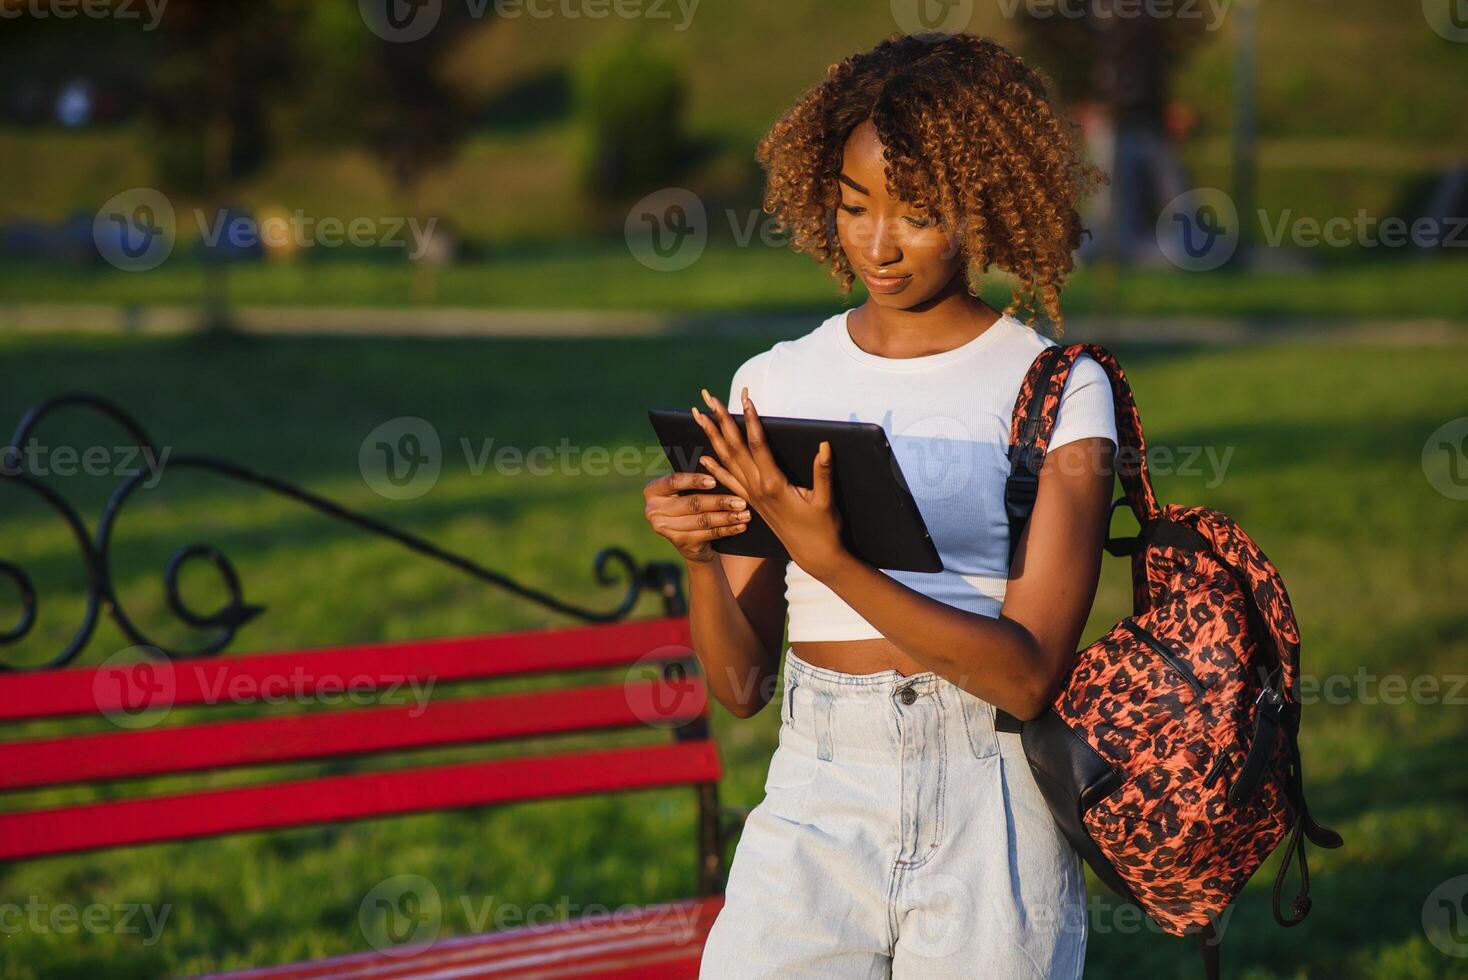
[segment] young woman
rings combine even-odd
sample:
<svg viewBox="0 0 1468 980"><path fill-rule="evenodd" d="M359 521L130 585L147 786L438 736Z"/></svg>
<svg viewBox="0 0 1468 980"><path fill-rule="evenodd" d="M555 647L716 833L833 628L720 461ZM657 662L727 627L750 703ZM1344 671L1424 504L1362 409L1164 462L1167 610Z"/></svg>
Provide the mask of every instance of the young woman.
<svg viewBox="0 0 1468 980"><path fill-rule="evenodd" d="M1073 130L1048 100L1044 80L1012 53L986 38L898 35L837 64L770 131L757 150L768 177L765 206L790 234L793 247L827 264L846 290L858 274L867 286L867 301L749 359L735 373L727 405L704 389L707 414L693 408L717 455L700 463L736 495L677 492L713 485L703 473L671 474L647 485L647 517L688 561L693 642L713 696L737 716L749 717L774 698L784 617L790 615L778 739L761 802L749 816L732 860L724 905L703 950L702 978L1069 978L1081 975L1087 936L1082 863L1054 824L1024 758L1017 724L1044 711L1071 665L1095 593L1108 509L1116 435L1110 386L1099 364L1081 360L1068 381L1032 515L1010 565L1003 493L1010 414L1027 367L1048 341L1029 326L1042 310L1060 330L1059 288L1082 235L1076 202L1103 177L1081 160ZM812 461L810 489L788 482L764 444L759 414L877 422L885 429L946 568L940 573L887 572L859 561L842 547L827 445ZM791 563L718 554L711 542L745 529L750 507L768 522L793 557ZM1018 286L1002 314L976 297L981 276L992 266L1011 274ZM729 414L745 415L747 442Z"/></svg>

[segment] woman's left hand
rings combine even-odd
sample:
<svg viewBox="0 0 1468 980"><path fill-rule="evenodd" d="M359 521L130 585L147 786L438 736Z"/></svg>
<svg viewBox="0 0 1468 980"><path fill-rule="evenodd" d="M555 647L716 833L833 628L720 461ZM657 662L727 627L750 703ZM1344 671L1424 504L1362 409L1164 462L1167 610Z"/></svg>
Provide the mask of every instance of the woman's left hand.
<svg viewBox="0 0 1468 980"><path fill-rule="evenodd" d="M831 448L826 441L812 462L812 488L796 487L786 478L769 450L758 414L746 388L741 393L748 443L726 407L705 389L700 389L717 422L692 409L695 419L708 436L718 461L702 455L700 462L719 482L744 499L771 528L799 567L818 579L847 555L841 540L841 519L832 499Z"/></svg>

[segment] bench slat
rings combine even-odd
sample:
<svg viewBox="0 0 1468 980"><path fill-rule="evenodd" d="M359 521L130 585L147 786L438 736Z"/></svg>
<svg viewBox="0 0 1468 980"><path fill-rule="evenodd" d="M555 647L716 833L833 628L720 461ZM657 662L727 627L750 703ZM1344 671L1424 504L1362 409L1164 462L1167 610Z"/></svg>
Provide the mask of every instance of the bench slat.
<svg viewBox="0 0 1468 980"><path fill-rule="evenodd" d="M709 930L725 900L717 895L546 924L448 938L415 948L402 947L346 954L316 961L211 974L208 980L377 980L478 977L548 980L555 978L586 977L667 980L696 978L701 953Z"/></svg>
<svg viewBox="0 0 1468 980"><path fill-rule="evenodd" d="M171 706L231 703L234 690L316 694L382 687L415 679L422 684L630 665L665 647L668 657L692 656L689 620L683 615L615 623L393 643L334 647L256 655L79 668L0 675L0 722L119 711L134 703Z"/></svg>
<svg viewBox="0 0 1468 980"><path fill-rule="evenodd" d="M713 742L697 740L661 745L547 755L296 780L200 792L0 814L0 860L12 860L126 845L508 802L559 796L718 781L720 762Z"/></svg>
<svg viewBox="0 0 1468 980"><path fill-rule="evenodd" d="M328 711L153 729L0 743L7 762L0 770L0 791L261 764L279 763L434 746L643 725L650 721L669 726L684 723L705 713L708 697L702 678L693 674L675 683L656 678L583 687L391 706ZM655 705L672 707L654 712Z"/></svg>

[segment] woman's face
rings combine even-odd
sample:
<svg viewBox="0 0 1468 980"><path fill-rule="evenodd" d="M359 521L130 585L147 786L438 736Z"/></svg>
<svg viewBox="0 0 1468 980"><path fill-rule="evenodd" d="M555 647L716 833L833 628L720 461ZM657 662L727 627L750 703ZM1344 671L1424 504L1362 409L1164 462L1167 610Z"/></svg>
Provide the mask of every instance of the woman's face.
<svg viewBox="0 0 1468 980"><path fill-rule="evenodd" d="M841 199L837 212L837 234L844 253L858 276L864 281L874 304L908 310L931 299L947 287L963 266L957 240L939 225L935 215L918 212L907 203L890 197L885 185L883 148L874 125L867 119L852 132L845 145L839 184Z"/></svg>

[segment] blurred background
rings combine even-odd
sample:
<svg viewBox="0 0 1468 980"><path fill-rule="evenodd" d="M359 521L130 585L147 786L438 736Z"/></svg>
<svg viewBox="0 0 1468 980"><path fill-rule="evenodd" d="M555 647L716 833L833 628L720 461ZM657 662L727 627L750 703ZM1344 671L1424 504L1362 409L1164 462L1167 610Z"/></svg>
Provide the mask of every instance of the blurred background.
<svg viewBox="0 0 1468 980"><path fill-rule="evenodd" d="M1243 895L1226 937L1225 962L1236 976L1468 977L1468 779L1461 764L1468 722L1468 50L1464 0L1157 0L962 0L955 2L604 0L0 0L0 427L51 395L77 389L115 398L168 450L218 455L294 482L586 606L609 606L619 593L595 582L595 549L616 544L647 560L677 558L643 521L641 486L666 468L644 412L720 394L743 359L865 297L840 294L820 266L791 250L761 205L755 142L829 64L898 32L963 29L1008 43L1049 74L1112 184L1087 204L1088 239L1064 293L1067 337L1111 344L1129 371L1148 430L1160 496L1233 513L1281 568L1303 626L1305 672L1320 684L1303 717L1311 809L1347 838L1343 851L1312 851L1314 913L1293 931L1273 926L1267 900L1277 854ZM397 819L0 866L0 905L151 903L171 910L157 934L0 925L4 977L156 976L365 949L358 913L364 894L390 874L423 874L445 897L612 905L682 898L693 887L691 794L657 793ZM160 567L179 544L205 539L229 552L262 616L240 634L242 651L563 625L566 621L280 499L206 474L179 473L137 499L116 531L115 580L134 620L181 644L191 633L168 609ZM0 479L0 558L27 567L44 599L35 629L0 651L6 665L34 668L66 644L85 612L85 579L66 525L35 498ZM124 472L127 433L95 416L69 414L46 424L46 479L94 516ZM1126 918L1095 880L1088 976L1191 973L1194 950ZM742 722L715 707L728 803L757 803L779 722L771 711ZM434 478L415 493L394 492L362 460L372 432L421 419L436 437ZM1087 641L1129 610L1126 562L1108 560ZM501 465L501 447L562 447L546 471ZM97 663L129 645L107 620L77 663ZM89 798L72 789L2 801L5 808ZM182 585L203 609L220 583L203 573ZM0 582L0 628L21 619L19 598ZM591 451L631 448L637 465L594 465ZM1009 284L996 274L984 296L1002 308ZM475 930L463 914L445 917L444 934ZM97 467L55 449L102 449Z"/></svg>

